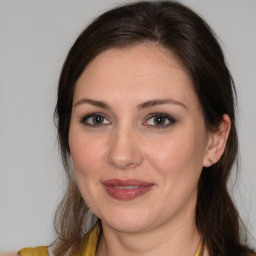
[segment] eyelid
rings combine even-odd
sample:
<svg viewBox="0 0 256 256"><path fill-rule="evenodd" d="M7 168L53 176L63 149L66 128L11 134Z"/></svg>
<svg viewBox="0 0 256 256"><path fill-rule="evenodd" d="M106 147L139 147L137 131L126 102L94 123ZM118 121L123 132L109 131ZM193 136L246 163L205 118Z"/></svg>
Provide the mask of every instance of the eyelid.
<svg viewBox="0 0 256 256"><path fill-rule="evenodd" d="M104 126L112 124L111 121L110 121L108 116L102 113L98 112L92 112L94 113L90 113L85 115L80 119L80 123L84 124L83 125L95 128L97 128L101 126ZM108 121L110 123L108 124L91 124L87 122L86 121L90 118L95 117L93 116L98 116L102 117Z"/></svg>
<svg viewBox="0 0 256 256"><path fill-rule="evenodd" d="M160 112L155 112L157 113L152 113L146 116L142 124L150 128L161 129L167 128L175 123L176 121L173 117L168 114ZM94 128L99 128L99 127L111 125L113 123L108 119L110 119L108 116L100 112L94 112L85 115L80 119L80 123L86 126ZM94 123L96 124L90 123L88 121L89 119L95 117L95 116L99 116L105 119L109 123L98 123L100 124ZM166 123L166 119L168 123L166 124L148 124L148 121L153 118L161 118L165 119L165 123Z"/></svg>
<svg viewBox="0 0 256 256"><path fill-rule="evenodd" d="M177 122L176 121L175 118L174 118L168 114L160 112L156 112L158 113L152 113L148 115L147 115L145 119L146 119L143 123L143 125L150 127L148 128L162 129L166 128L172 125ZM168 124L160 125L149 125L145 123L148 122L151 118L155 118L157 117L166 118L169 122Z"/></svg>

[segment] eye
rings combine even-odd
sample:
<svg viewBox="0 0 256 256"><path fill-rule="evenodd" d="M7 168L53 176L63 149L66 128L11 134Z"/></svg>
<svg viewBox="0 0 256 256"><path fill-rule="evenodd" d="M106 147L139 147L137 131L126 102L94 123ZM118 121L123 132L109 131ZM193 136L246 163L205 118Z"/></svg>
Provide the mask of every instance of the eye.
<svg viewBox="0 0 256 256"><path fill-rule="evenodd" d="M87 126L96 127L98 127L104 125L110 125L111 123L104 114L100 113L92 113L83 117L80 122Z"/></svg>
<svg viewBox="0 0 256 256"><path fill-rule="evenodd" d="M143 125L152 127L160 129L162 128L166 128L175 123L177 121L174 118L167 114L163 113L152 113L154 114L150 114L147 118L146 121L143 122Z"/></svg>

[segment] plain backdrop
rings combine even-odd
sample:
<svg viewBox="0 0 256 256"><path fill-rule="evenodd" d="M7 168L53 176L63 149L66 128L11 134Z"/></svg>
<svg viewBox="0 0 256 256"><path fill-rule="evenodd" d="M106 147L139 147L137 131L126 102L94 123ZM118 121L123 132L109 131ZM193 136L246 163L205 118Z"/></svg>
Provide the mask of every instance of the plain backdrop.
<svg viewBox="0 0 256 256"><path fill-rule="evenodd" d="M64 177L56 140L56 131L53 121L53 115L58 79L62 64L69 49L77 36L90 20L104 11L118 4L131 1L96 0L0 0L0 250L16 250L22 247L44 245L50 244L54 237L52 221L56 206L63 192ZM185 3L203 16L213 28L218 35L230 68L237 86L239 104L238 109L238 123L240 142L240 155L241 161L240 174L232 193L242 216L253 236L256 237L256 176L255 165L256 155L255 151L256 143L256 26L256 0L185 0L180 2Z"/></svg>

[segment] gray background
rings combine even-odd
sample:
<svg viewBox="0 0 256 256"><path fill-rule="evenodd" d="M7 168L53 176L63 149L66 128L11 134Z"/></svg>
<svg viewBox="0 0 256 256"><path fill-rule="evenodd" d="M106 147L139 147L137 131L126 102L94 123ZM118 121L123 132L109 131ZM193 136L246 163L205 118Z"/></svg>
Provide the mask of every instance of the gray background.
<svg viewBox="0 0 256 256"><path fill-rule="evenodd" d="M100 0L43 0L0 0L0 175L0 250L15 250L21 247L43 245L50 243L53 238L52 218L58 201L62 195L64 178L56 141L56 133L53 121L53 114L56 95L56 89L60 70L66 54L77 36L89 20L115 4L130 1ZM255 169L256 121L256 27L256 0L187 0L182 2L187 4L203 16L218 34L237 87L239 99L238 121L239 127L241 168L237 184L232 192L242 216L253 236L256 237L256 173Z"/></svg>

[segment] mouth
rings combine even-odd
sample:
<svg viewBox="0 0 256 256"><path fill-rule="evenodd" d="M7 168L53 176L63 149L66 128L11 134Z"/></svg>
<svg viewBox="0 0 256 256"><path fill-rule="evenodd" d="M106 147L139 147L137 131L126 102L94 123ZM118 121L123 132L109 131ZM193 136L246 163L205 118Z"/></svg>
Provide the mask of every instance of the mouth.
<svg viewBox="0 0 256 256"><path fill-rule="evenodd" d="M107 180L102 183L108 195L115 199L120 200L131 200L141 196L148 192L152 189L154 185L153 183L149 183L144 181L131 179L127 180L111 179L113 180Z"/></svg>

